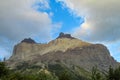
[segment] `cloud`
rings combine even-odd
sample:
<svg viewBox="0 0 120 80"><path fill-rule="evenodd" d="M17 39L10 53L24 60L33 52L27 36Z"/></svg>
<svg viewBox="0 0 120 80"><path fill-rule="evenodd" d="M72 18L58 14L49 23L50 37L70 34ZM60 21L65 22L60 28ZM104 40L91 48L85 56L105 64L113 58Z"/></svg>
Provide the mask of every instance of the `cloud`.
<svg viewBox="0 0 120 80"><path fill-rule="evenodd" d="M35 5L33 4L37 2L35 1L38 1L38 0L22 0L18 1L14 0L2 0L0 3L0 35L9 38L7 39L16 40L21 39L27 37L34 36L39 34L41 38L47 38L43 36L46 36L48 37L52 27L51 19L50 19L48 14L44 12L39 12L34 9ZM39 1L39 3L41 2L43 4L43 2L42 1L45 1L43 0L39 0ZM48 6L47 7L48 9ZM44 35L43 34L44 32Z"/></svg>
<svg viewBox="0 0 120 80"><path fill-rule="evenodd" d="M45 10L50 9L49 3L49 0L18 0L20 1L14 0L0 0L0 47L4 48L2 50L4 51L1 51L6 53L0 53L0 57L3 54L9 54L9 52L12 52L11 47L23 39L29 37L33 37L33 38L37 36L42 41L47 41L51 39L52 38L51 33L52 35L52 30L56 29L58 28L54 26L58 24L57 23L53 24L51 18L50 18L51 16L52 15L45 12L39 10ZM60 26L59 27L60 29Z"/></svg>
<svg viewBox="0 0 120 80"><path fill-rule="evenodd" d="M68 8L70 12L70 13L77 17L83 17L84 19L84 23L79 26L72 31L73 33L72 35L79 38L83 40L94 42L100 42L107 46L110 51L111 55L118 61L120 62L119 55L119 50L118 50L120 43L120 22L119 24L120 18L120 1L118 0L74 0L57 0L63 2L63 6Z"/></svg>
<svg viewBox="0 0 120 80"><path fill-rule="evenodd" d="M105 42L110 41L116 41L120 40L120 23L119 25L120 17L120 1L118 0L103 0L105 1L101 0L97 1L98 0L74 0L76 1L72 0L58 0L64 2L64 7L68 7L71 13L76 16L80 16L84 18L85 20L85 22L81 25L77 27L79 28L74 29L74 31L73 35L80 38L91 41L101 41Z"/></svg>

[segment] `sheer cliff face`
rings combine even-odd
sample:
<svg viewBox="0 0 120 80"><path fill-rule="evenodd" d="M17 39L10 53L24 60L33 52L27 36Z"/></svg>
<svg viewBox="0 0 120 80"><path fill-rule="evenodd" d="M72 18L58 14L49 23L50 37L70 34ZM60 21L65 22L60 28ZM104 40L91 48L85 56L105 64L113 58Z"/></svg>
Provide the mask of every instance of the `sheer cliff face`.
<svg viewBox="0 0 120 80"><path fill-rule="evenodd" d="M15 66L21 62L25 61L31 64L37 64L41 66L41 64L54 64L58 62L59 62L65 65L70 68L70 67L75 66L79 66L89 71L93 66L98 66L98 68L102 70L106 70L110 67L108 66L112 66L114 67L118 65L118 63L111 57L109 52L107 48L103 45L99 44L93 44L82 41L72 37L70 36L72 35L61 33L59 37L56 39L52 41L47 44L41 44L33 43L34 41L31 43L26 42L26 39L25 42L23 41L15 46L14 49L13 54L10 59L9 59L7 63L8 63L10 67L14 68Z"/></svg>

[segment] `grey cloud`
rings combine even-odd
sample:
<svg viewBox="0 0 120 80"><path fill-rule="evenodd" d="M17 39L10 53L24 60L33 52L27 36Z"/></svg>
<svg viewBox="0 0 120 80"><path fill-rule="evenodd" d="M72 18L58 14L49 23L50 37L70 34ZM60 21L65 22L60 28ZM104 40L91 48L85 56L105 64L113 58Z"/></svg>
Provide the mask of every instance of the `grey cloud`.
<svg viewBox="0 0 120 80"><path fill-rule="evenodd" d="M17 0L8 0L10 1L5 0L0 3L1 6L0 7L0 34L7 37L8 38L13 40L22 39L22 38L31 36L31 37L36 35L40 35L41 38L45 38L44 35L50 38L50 34L49 34L52 27L51 20L52 19L50 19L48 14L43 12L39 12L35 11L32 7L32 4L36 1L34 0L29 1L27 0L21 0L18 4L18 2L15 1ZM26 1L26 5L25 3Z"/></svg>
<svg viewBox="0 0 120 80"><path fill-rule="evenodd" d="M119 57L119 51L116 49L119 48L120 38L120 1L118 0L60 0L58 1L63 1L65 5L64 6L64 7L68 7L70 11L73 15L78 16L82 16L85 20L85 22L81 25L77 27L77 28L73 30L73 36L77 37L84 40L94 42L100 42L106 45L110 51L111 55L117 60L120 61Z"/></svg>
<svg viewBox="0 0 120 80"><path fill-rule="evenodd" d="M53 29L55 29L54 24L52 24L52 21L49 15L45 12L41 12L36 10L42 8L47 9L51 8L49 6L48 0L18 0L0 0L0 48L1 46L4 50L4 52L7 51L6 53L9 54L11 52L12 54L12 48L15 44L19 42L23 39L29 37L35 38L36 36L40 38L39 39L45 42L51 39L51 34ZM38 6L37 3L41 3L43 5ZM0 54L1 55L5 53Z"/></svg>
<svg viewBox="0 0 120 80"><path fill-rule="evenodd" d="M120 40L120 22L119 24L120 18L120 1L118 0L98 0L100 1L94 0L75 0L77 1L71 0L66 0L64 1L67 7L72 11L74 15L79 16L81 16L85 18L85 23L83 23L83 25L74 30L74 34L73 35L77 37L92 41L115 41ZM84 24L89 26L88 27L84 26ZM58 1L62 1L64 0L60 0Z"/></svg>

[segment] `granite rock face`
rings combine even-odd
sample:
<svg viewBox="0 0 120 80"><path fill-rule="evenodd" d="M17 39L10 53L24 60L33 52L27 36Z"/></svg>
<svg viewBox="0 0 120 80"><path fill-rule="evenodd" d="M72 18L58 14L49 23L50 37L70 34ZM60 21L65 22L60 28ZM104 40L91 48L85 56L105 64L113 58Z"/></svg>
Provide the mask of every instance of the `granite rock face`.
<svg viewBox="0 0 120 80"><path fill-rule="evenodd" d="M93 66L97 66L100 70L106 70L110 67L109 66L115 67L119 65L119 63L114 60L113 57L110 56L110 52L109 51L104 45L100 44L94 44L86 42L83 41L72 37L68 34L60 33L59 37L58 38L54 40L49 42L48 44L41 44L33 43L29 43L25 41L23 41L15 46L13 51L13 55L11 57L7 62L9 66L9 67L14 68L20 63L25 61L31 64L35 64L41 66L45 65L46 64L55 64L59 62L60 63L65 65L69 68L72 68L74 66L79 66L83 68L88 71L90 71Z"/></svg>

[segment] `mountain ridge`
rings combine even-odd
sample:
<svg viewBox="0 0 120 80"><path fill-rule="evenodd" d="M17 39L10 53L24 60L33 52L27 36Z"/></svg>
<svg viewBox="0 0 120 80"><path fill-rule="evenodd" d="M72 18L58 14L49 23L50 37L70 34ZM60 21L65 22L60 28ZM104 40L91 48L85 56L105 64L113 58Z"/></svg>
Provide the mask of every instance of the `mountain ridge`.
<svg viewBox="0 0 120 80"><path fill-rule="evenodd" d="M87 71L90 71L92 67L97 66L98 66L98 69L103 70L108 70L110 66L115 67L119 65L119 63L115 61L113 57L111 57L110 53L106 46L105 46L101 44L94 44L86 42L83 41L73 37L69 34L60 33L60 35L54 40L53 40L46 44L41 44L33 43L35 41L31 40L32 41L34 41L31 43L27 43L30 42L23 41L15 46L13 51L13 55L11 57L7 62L7 65L8 63L9 67L14 68L22 62L26 62L32 65L33 64L40 66L46 66L50 64L55 64L59 63L63 64L67 67L71 69L74 66L79 66L83 68Z"/></svg>

